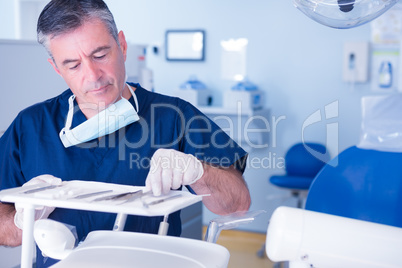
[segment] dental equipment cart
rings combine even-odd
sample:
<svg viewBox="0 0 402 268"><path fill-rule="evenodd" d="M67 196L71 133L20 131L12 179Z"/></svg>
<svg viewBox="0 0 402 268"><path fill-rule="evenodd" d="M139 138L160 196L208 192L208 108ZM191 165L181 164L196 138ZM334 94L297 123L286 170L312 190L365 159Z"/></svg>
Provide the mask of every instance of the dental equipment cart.
<svg viewBox="0 0 402 268"><path fill-rule="evenodd" d="M144 187L140 187L99 182L77 181L65 181L59 186L53 187L46 183L8 189L0 192L0 201L7 203L19 203L24 209L24 215L22 242L21 267L25 268L32 267L34 247L34 221L35 207L45 206L102 212L116 213L117 215L113 231L94 231L89 233L85 241L72 250L74 257L69 260L69 256L53 266L58 267L68 267L78 259L86 261L85 267L111 267L106 264L108 258L106 252L112 251L125 257L114 261L118 267L127 267L122 263L123 259L131 265L134 260L138 264L143 259L154 263L167 262L177 262L176 267L211 267L205 261L210 263L214 258L218 258L221 264L213 267L226 267L229 259L229 253L226 248L215 244L197 240L159 235L128 232L123 231L127 215L153 216L167 216L172 213L202 200L202 196L198 196L184 191L172 191L167 195L159 197L142 193ZM103 259L103 266L95 266L87 261L92 258L92 260ZM102 248L109 247L104 250L106 255L98 251ZM97 249L91 251L91 246ZM140 267L155 267L150 265ZM65 265L60 265L65 261Z"/></svg>

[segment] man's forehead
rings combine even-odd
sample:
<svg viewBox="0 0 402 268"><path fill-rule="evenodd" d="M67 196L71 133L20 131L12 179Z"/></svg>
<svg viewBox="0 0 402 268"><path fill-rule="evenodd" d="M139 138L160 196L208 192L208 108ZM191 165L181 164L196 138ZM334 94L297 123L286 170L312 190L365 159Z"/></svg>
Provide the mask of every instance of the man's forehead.
<svg viewBox="0 0 402 268"><path fill-rule="evenodd" d="M49 41L49 47L53 56L59 58L59 60L65 60L63 58L69 57L69 54L74 57L74 54L79 54L83 53L88 56L94 53L94 51L99 51L101 48L104 49L112 47L113 43L116 43L114 39L105 26L101 21L90 21L73 30L52 37Z"/></svg>

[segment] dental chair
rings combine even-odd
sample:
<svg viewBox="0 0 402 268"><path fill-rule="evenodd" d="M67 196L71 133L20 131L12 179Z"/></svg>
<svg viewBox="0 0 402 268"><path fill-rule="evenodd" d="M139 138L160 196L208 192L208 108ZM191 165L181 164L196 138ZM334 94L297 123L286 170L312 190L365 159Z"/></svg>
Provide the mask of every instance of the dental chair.
<svg viewBox="0 0 402 268"><path fill-rule="evenodd" d="M290 267L351 267L355 268L394 267L402 267L402 137L402 122L400 118L402 106L402 97L399 93L394 96L367 97L363 99L363 126L361 140L358 146L351 146L342 152L328 163L319 173L311 185L304 210L292 208L281 207L276 210L271 218L267 236L267 256L274 261L289 261Z"/></svg>
<svg viewBox="0 0 402 268"><path fill-rule="evenodd" d="M330 158L328 151L324 145L317 143L296 143L288 150L285 156L285 165L286 175L274 175L269 178L270 183L280 188L290 190L292 196L297 199L297 207L301 209L304 205L306 195L315 176ZM314 151L320 155L320 159L314 156L310 151Z"/></svg>
<svg viewBox="0 0 402 268"><path fill-rule="evenodd" d="M363 119L361 140L358 146L353 146L345 150L322 169L312 184L306 205L306 209L355 219L362 220L399 227L402 227L402 122L401 118L402 106L402 94L396 94L389 96L378 96L366 97L362 99Z"/></svg>
<svg viewBox="0 0 402 268"><path fill-rule="evenodd" d="M76 236L74 234L74 227L48 219L39 220L35 222L34 235L36 242L44 255L61 260L51 267L57 268L68 268L73 267L92 268L129 268L133 267L148 268L160 267L173 268L179 267L192 268L207 268L211 267L226 268L228 264L230 255L228 250L221 245L215 244L221 231L235 228L240 225L249 223L266 211L258 211L238 212L211 220L204 241L186 238L166 236L166 233L150 234L120 231L93 231L77 246Z"/></svg>
<svg viewBox="0 0 402 268"><path fill-rule="evenodd" d="M306 209L360 220L364 220L398 227L402 227L402 153L390 152L363 149L353 146L338 154L340 155L332 162L339 162L336 166L330 163L323 168L312 184L306 203Z"/></svg>
<svg viewBox="0 0 402 268"><path fill-rule="evenodd" d="M297 208L304 208L306 197L311 184L317 174L321 169L330 159L330 155L326 147L319 143L309 143L299 142L290 147L290 148L285 155L285 168L286 174L282 175L274 175L269 178L269 182L273 185L282 189L286 189L290 191L290 196L296 198L297 202ZM257 256L262 259L265 255L265 242L257 252ZM274 268L280 267L281 263L275 263ZM311 152L314 151L315 155Z"/></svg>

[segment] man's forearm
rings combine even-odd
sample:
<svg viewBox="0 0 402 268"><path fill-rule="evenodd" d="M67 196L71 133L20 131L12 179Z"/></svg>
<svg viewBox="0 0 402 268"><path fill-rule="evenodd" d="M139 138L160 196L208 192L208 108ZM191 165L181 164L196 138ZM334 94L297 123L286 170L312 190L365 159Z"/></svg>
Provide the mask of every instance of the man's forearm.
<svg viewBox="0 0 402 268"><path fill-rule="evenodd" d="M22 231L14 225L14 221L15 209L13 204L8 204L0 203L0 245L13 247L21 245L22 237Z"/></svg>
<svg viewBox="0 0 402 268"><path fill-rule="evenodd" d="M228 168L215 167L205 164L204 165L204 176L194 184L190 185L195 192L199 195L204 194L210 194L211 196L203 197L203 204L212 212L219 215L224 215L239 211L248 211L251 202L249 190L240 172L232 166Z"/></svg>

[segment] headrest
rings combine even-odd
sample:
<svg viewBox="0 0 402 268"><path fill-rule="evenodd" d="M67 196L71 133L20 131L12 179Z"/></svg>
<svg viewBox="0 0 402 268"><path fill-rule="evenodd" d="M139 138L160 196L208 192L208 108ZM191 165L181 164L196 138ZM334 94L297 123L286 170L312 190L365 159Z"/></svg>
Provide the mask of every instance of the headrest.
<svg viewBox="0 0 402 268"><path fill-rule="evenodd" d="M292 176L296 176L315 177L320 170L330 159L329 153L324 145L317 143L297 143L291 147L286 154L285 159L285 163L286 167L287 175Z"/></svg>
<svg viewBox="0 0 402 268"><path fill-rule="evenodd" d="M402 152L402 94L393 94L389 95L373 96L362 97L362 130L360 139L360 143L356 146L363 149L369 149L392 152Z"/></svg>

